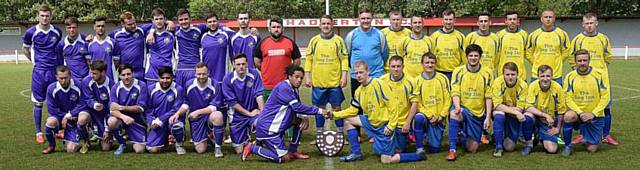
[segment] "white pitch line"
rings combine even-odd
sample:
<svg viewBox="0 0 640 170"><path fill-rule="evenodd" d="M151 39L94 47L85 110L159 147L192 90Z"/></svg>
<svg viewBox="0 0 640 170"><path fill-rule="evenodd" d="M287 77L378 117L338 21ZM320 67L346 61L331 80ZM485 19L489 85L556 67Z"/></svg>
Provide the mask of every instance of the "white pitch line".
<svg viewBox="0 0 640 170"><path fill-rule="evenodd" d="M618 88L630 91L639 92L640 92L640 89L636 89L622 86L615 85L611 85L611 87L613 87Z"/></svg>
<svg viewBox="0 0 640 170"><path fill-rule="evenodd" d="M30 91L30 89L25 89L27 90L23 90L19 92L21 96L28 98L32 98L31 97L30 95L27 95L24 93Z"/></svg>

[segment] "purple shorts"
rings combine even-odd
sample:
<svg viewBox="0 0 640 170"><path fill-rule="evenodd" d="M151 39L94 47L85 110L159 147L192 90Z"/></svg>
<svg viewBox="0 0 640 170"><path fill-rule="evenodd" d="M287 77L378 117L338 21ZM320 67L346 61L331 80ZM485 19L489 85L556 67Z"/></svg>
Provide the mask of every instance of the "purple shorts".
<svg viewBox="0 0 640 170"><path fill-rule="evenodd" d="M209 116L208 115L204 115L194 119L190 119L190 124L192 140L195 146L196 145L203 142L205 142L208 138L208 134L210 130L208 123Z"/></svg>
<svg viewBox="0 0 640 170"><path fill-rule="evenodd" d="M146 144L146 130L147 128L144 119L136 117L137 116L131 116L135 121L131 125L127 125L123 122L121 122L122 127L125 129L128 135L130 141L137 144Z"/></svg>
<svg viewBox="0 0 640 170"><path fill-rule="evenodd" d="M169 122L163 122L163 126L154 129L150 129L149 132L147 139L147 148L162 147L166 145L168 141L168 137L170 129L169 126Z"/></svg>
<svg viewBox="0 0 640 170"><path fill-rule="evenodd" d="M106 127L106 123L108 119L110 116L110 114L104 110L99 112L92 109L91 109L87 112L91 114L92 123L98 127L97 130L98 134L95 135L100 139L102 139L102 135L105 131Z"/></svg>
<svg viewBox="0 0 640 170"><path fill-rule="evenodd" d="M182 87L186 89L187 87L188 89L188 85L186 85L187 81L188 81L191 79L195 78L195 71L194 69L188 70L179 69L175 71L175 82Z"/></svg>
<svg viewBox="0 0 640 170"><path fill-rule="evenodd" d="M288 149L285 143L284 137L284 133L281 133L276 136L269 137L265 138L261 138L257 137L257 144L268 149L277 153L278 157L282 157L288 153Z"/></svg>
<svg viewBox="0 0 640 170"><path fill-rule="evenodd" d="M78 142L79 144L79 138L78 133L77 122L75 121L68 120L66 126L64 130L64 136L63 141L77 144ZM51 115L48 117L53 117L57 120L59 124L62 123L62 122L64 115L60 116L56 115ZM60 128L63 126L59 126Z"/></svg>
<svg viewBox="0 0 640 170"><path fill-rule="evenodd" d="M229 123L230 128L231 138L233 142L234 147L243 145L244 144L248 143L250 138L250 134L255 131L254 125L256 117L248 117L232 111L233 112L229 115L230 125Z"/></svg>
<svg viewBox="0 0 640 170"><path fill-rule="evenodd" d="M46 69L34 68L32 71L32 81L31 88L32 94L31 98L33 102L44 102L46 98L46 93L48 85L52 83L56 82L55 73L56 73L55 69L51 69L51 70Z"/></svg>

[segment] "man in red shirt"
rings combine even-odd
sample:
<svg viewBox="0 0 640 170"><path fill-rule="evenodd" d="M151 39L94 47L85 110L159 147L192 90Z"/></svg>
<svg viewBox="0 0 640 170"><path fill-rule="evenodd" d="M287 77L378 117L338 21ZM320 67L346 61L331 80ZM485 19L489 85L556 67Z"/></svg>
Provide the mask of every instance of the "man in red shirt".
<svg viewBox="0 0 640 170"><path fill-rule="evenodd" d="M277 16L270 19L268 26L271 36L266 37L258 43L257 48L254 49L253 55L256 68L261 69L263 84L264 85L263 96L266 101L275 85L285 79L285 67L293 63L295 65L300 65L301 61L301 55L299 49L294 40L282 35L283 31L283 20Z"/></svg>

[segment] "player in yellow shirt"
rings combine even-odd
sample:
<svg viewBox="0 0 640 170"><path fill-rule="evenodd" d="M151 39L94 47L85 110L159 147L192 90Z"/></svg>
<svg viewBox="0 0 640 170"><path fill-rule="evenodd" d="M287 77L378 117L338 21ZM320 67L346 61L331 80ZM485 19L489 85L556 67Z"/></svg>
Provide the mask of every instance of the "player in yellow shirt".
<svg viewBox="0 0 640 170"><path fill-rule="evenodd" d="M385 37L389 48L388 52L388 56L396 55L396 50L401 48L400 43L407 37L411 34L411 30L410 30L401 26L404 18L400 10L394 10L389 13L390 26L381 30ZM389 63L390 57L389 60L385 61L384 73L389 73Z"/></svg>
<svg viewBox="0 0 640 170"><path fill-rule="evenodd" d="M432 41L430 37L429 37L422 31L424 26L422 16L415 15L411 17L411 34L403 39L400 43L399 47L397 50L397 55L404 57L404 73L408 75L408 77L412 79L418 76L422 73L422 66L420 61L423 55L431 51Z"/></svg>
<svg viewBox="0 0 640 170"><path fill-rule="evenodd" d="M390 102L388 98L391 92L389 88L383 81L378 78L371 78L369 75L369 69L367 64L363 60L358 60L354 65L354 71L356 79L362 84L357 89L351 102L351 106L344 110L326 114L325 117L345 120L345 127L347 131L351 152L349 155L340 158L340 161L346 162L362 160L363 158L358 138L358 133L354 126L363 127L374 139L373 148L374 152L381 155L380 158L382 163L387 163L410 162L424 160L424 155L413 153L403 153L399 154L395 152L392 137L395 126L388 123L395 116L389 106ZM364 114L362 115L356 114L361 110Z"/></svg>
<svg viewBox="0 0 640 170"><path fill-rule="evenodd" d="M422 56L421 62L424 70L422 74L413 80L414 88L414 92L411 98L411 108L405 125L410 124L413 120L413 130L416 142L416 153L423 153L425 152L423 143L425 132L426 131L428 142L428 151L431 153L435 153L439 152L445 128L445 121L449 114L449 110L451 106L450 89L451 91L449 79L444 75L435 71L435 67L437 60L435 55L429 52Z"/></svg>
<svg viewBox="0 0 640 170"><path fill-rule="evenodd" d="M558 149L558 141L563 124L563 116L566 111L565 99L565 95L561 85L552 79L553 71L551 67L547 65L543 65L538 68L537 72L539 76L539 79L529 84L528 93L526 97L527 105L525 115L526 117L535 116L535 125L527 124L523 124L522 129L527 144L521 153L526 156L533 150L531 137L534 129L537 129L536 136L543 144L543 146L548 153L556 153Z"/></svg>
<svg viewBox="0 0 640 170"><path fill-rule="evenodd" d="M443 27L431 35L432 42L432 51L436 56L438 61L436 64L436 70L441 73L445 74L447 78L451 79L453 70L457 67L461 66L466 64L466 60L464 52L464 35L459 31L454 29L455 18L455 14L453 10L449 9L442 12L443 18L442 17Z"/></svg>
<svg viewBox="0 0 640 170"><path fill-rule="evenodd" d="M497 57L500 46L500 41L497 35L490 31L490 27L491 23L489 13L487 12L481 12L478 17L477 23L478 25L478 31L470 32L464 39L464 45L465 47L471 44L475 44L479 45L482 49L483 53L481 57L481 62L482 66L488 69L492 73L494 73L494 66L496 66L498 61Z"/></svg>
<svg viewBox="0 0 640 170"><path fill-rule="evenodd" d="M566 100L566 104L569 109L564 115L563 136L563 141L571 141L573 128L578 128L586 143L588 152L596 152L600 141L603 137L604 119L604 110L610 100L609 92L606 80L601 71L589 66L590 58L590 53L585 49L576 51L575 58L577 69L567 74L564 88L567 95ZM566 157L570 155L572 151L572 143L566 142L562 155Z"/></svg>
<svg viewBox="0 0 640 170"><path fill-rule="evenodd" d="M406 150L409 138L409 130L411 129L410 122L406 124L409 111L411 106L410 101L411 95L413 94L414 86L412 83L410 78L403 72L404 64L403 58L397 55L392 57L389 62L389 74L383 75L381 79L389 88L391 92L387 95L390 97L389 104L390 102L389 109L394 117L391 117L389 121L389 127L395 127L392 141L394 144L396 152L402 152Z"/></svg>
<svg viewBox="0 0 640 170"><path fill-rule="evenodd" d="M526 80L527 72L524 63L526 58L531 64L531 62L525 54L526 46L527 42L528 34L524 29L520 28L520 24L519 17L518 13L514 11L509 11L506 13L506 17L505 21L506 27L497 33L499 40L500 47L497 59L498 59L498 66L501 66L508 62L512 62L516 64L519 71L518 75L518 79ZM498 73L497 76L501 76L503 74L501 69L498 69Z"/></svg>
<svg viewBox="0 0 640 170"><path fill-rule="evenodd" d="M493 81L491 85L492 91L492 100L494 109L493 114L494 124L493 122L494 139L496 147L493 157L501 157L504 150L509 152L514 151L521 127L522 124L526 124L533 125L533 115L525 116L524 112L528 87L526 80L518 78L518 68L516 64L512 62L507 62L502 68L504 75L500 76Z"/></svg>
<svg viewBox="0 0 640 170"><path fill-rule="evenodd" d="M332 31L333 25L333 18L328 15L323 15L320 20L320 27L321 33L315 36L310 40L305 62L306 80L305 85L312 88L312 104L324 109L328 103L331 104L333 110L336 111L342 110L340 106L345 99L342 89L347 85L348 61L345 44L343 39ZM322 132L324 128L325 119L320 115L316 115L316 124L317 132ZM344 124L342 120L336 120L336 125L339 133L342 133L343 126Z"/></svg>
<svg viewBox="0 0 640 170"><path fill-rule="evenodd" d="M563 66L563 62L567 59L570 54L570 42L568 34L560 28L554 25L556 17L553 10L548 9L543 11L541 17L542 27L537 29L529 35L526 54L532 60L532 74L531 81L537 79L537 68L542 65L549 65L554 71L553 79L562 85Z"/></svg>
<svg viewBox="0 0 640 170"><path fill-rule="evenodd" d="M584 31L573 39L572 44L572 51L574 54L577 50L584 49L588 50L591 57L590 66L603 72L603 76L608 80L608 66L612 59L612 48L608 37L604 34L597 31L597 27L598 23L596 15L592 13L589 13L583 16L583 22L582 24ZM611 123L611 116L610 107L612 103L610 102L607 108L604 109L605 114L604 141L605 142L614 145L620 144L610 135ZM580 136L572 143L575 144L582 142L582 136ZM571 66L575 67L575 59L569 59Z"/></svg>
<svg viewBox="0 0 640 170"><path fill-rule="evenodd" d="M475 153L480 144L483 131L490 127L493 107L491 92L491 82L493 78L492 74L480 64L482 52L482 48L475 44L471 44L466 48L465 52L467 56L468 64L455 68L451 85L452 89L451 93L453 106L450 110L449 127L449 151L446 159L450 161L456 160L456 145L458 141L458 133L461 132L466 136L466 148L468 152Z"/></svg>

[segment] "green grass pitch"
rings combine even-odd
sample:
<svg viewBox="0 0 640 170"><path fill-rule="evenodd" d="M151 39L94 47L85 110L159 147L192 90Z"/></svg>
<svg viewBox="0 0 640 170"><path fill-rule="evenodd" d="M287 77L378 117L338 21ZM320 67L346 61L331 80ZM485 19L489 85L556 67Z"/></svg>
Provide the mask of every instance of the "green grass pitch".
<svg viewBox="0 0 640 170"><path fill-rule="evenodd" d="M32 116L32 104L29 97L32 64L0 64L0 161L0 169L64 169L75 168L102 169L112 168L121 169L176 169L180 168L197 169L315 169L422 169L426 168L445 169L459 168L466 169L487 169L491 168L504 169L577 169L585 168L594 169L625 169L639 166L640 140L640 108L638 104L640 100L640 76L636 76L640 68L640 61L627 61L615 60L610 67L613 98L614 98L612 134L622 143L618 146L602 144L598 152L593 154L586 153L585 147L581 145L575 147L575 153L568 159L562 157L558 154L545 154L541 147L537 147L534 153L526 157L520 155L522 144L518 145L516 152L507 153L501 158L492 157L494 146L490 145L481 146L477 154L461 154L456 162L448 162L444 159L446 154L444 145L442 153L428 154L428 160L420 162L389 165L382 165L373 153L368 143L361 144L366 160L352 163L340 163L336 157L330 158L321 156L314 146L308 144L315 132L313 127L305 131L300 150L310 154L312 158L308 160L295 160L286 164L275 164L253 155L249 161L242 162L239 155L233 154L230 145L225 144L222 149L226 157L218 159L214 158L212 151L205 154L196 154L192 144L187 144L188 153L184 155L176 155L171 145L166 152L159 154L134 154L130 146L127 153L118 157L114 156L112 151L102 152L95 143L88 154L73 154L65 153L59 140L56 154L44 155L39 152L46 146L35 143ZM305 104L310 104L310 90L302 87L301 96ZM342 152L343 156L350 150L347 144ZM348 87L345 92L349 98ZM410 151L414 148L411 144Z"/></svg>

